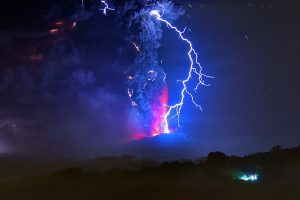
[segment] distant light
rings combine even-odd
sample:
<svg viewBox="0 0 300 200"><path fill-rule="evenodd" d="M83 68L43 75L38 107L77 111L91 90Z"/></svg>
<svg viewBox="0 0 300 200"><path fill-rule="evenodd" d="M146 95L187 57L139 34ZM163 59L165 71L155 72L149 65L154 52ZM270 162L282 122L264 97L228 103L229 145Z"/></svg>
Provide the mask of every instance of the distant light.
<svg viewBox="0 0 300 200"><path fill-rule="evenodd" d="M259 176L257 175L259 174L243 174L245 175L241 175L239 178L239 180L245 181L248 182L256 182L257 181Z"/></svg>
<svg viewBox="0 0 300 200"><path fill-rule="evenodd" d="M48 31L50 32L48 33L55 34L59 32L59 30L55 28Z"/></svg>
<svg viewBox="0 0 300 200"><path fill-rule="evenodd" d="M55 25L60 26L64 25L64 21L57 21L55 24Z"/></svg>
<svg viewBox="0 0 300 200"><path fill-rule="evenodd" d="M77 22L75 20L72 25L72 28L76 28L77 24Z"/></svg>

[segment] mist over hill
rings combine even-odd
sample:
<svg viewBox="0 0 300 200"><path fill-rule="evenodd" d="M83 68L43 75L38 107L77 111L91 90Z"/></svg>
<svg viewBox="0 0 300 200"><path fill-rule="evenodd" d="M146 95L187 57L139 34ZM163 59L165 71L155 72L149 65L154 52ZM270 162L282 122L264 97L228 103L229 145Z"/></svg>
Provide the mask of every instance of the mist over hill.
<svg viewBox="0 0 300 200"><path fill-rule="evenodd" d="M300 163L300 146L295 148L283 149L279 146L275 146L268 152L257 153L243 157L228 156L221 152L213 152L200 159L194 160L187 159L162 161L162 160L139 159L134 156L127 155L121 156L107 156L86 160L76 160L44 161L25 158L7 157L3 155L0 159L0 199L19 199L23 197L34 199L82 199L86 197L114 199L163 199L167 198L178 199L196 199L200 198L221 199L278 199L296 199L300 196L299 192L300 186L300 175L299 171ZM252 182L244 182L240 176L244 174L255 174L259 179Z"/></svg>

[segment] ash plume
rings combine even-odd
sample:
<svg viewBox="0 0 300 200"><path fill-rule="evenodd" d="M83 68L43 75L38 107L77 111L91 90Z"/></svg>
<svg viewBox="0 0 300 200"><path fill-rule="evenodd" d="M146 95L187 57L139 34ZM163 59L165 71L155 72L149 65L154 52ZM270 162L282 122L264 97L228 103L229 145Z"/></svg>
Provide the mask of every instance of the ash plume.
<svg viewBox="0 0 300 200"><path fill-rule="evenodd" d="M121 38L133 48L135 43L139 48L131 65L122 66L106 60L117 60L112 55L117 54L119 41L111 41L109 51L107 46L101 46L100 41L96 49L90 49L85 55L82 38L90 38L81 33L89 34L95 31L79 27L74 28L74 22L82 23L87 26L88 19L99 14L100 1L86 1L83 9L77 1L53 1L37 2L37 8L41 7L41 12L32 12L30 17L11 21L12 25L4 24L0 29L0 35L5 36L0 38L0 46L2 50L0 54L0 130L1 148L11 152L28 152L28 154L39 154L43 152L62 155L88 156L103 153L114 147L131 139L129 131L133 125L128 120L131 116L141 125L142 130L148 131L152 120L151 103L162 104L156 100L166 85L164 81L165 75L157 52L162 36L162 28L159 22L150 18L149 11L157 6L157 1L114 1L110 2L115 9L114 16L108 20L117 20L120 29L126 33L115 38ZM185 12L170 1L159 1L167 9L163 15L170 20L175 20ZM133 79L127 82L128 89L133 92L130 103L137 103L133 108L129 108L126 96L127 87L120 88L125 70L127 79L130 75ZM57 29L58 33L49 32L59 19L62 24ZM87 39L89 47L95 42ZM106 77L119 77L117 81ZM99 21L104 22L108 19L103 17ZM36 23L30 22L32 18L37 19ZM105 35L111 34L105 28ZM96 29L102 28L100 23ZM104 66L112 66L113 70ZM111 84L111 79L117 83ZM11 17L8 12L7 16Z"/></svg>
<svg viewBox="0 0 300 200"><path fill-rule="evenodd" d="M135 60L133 64L126 66L124 70L127 76L126 78L128 87L127 91L130 98L130 103L134 110L135 114L132 115L136 124L146 135L150 134L154 116L152 107L161 107L166 106L161 102L159 97L163 95L164 88L167 88L166 81L166 74L162 66L161 60L158 54L158 50L161 46L160 41L163 35L162 27L161 23L153 18L150 14L151 10L163 8L163 12L164 18L171 22L177 19L185 13L184 9L176 4L171 0L129 0L127 1L114 0L110 1L102 1L102 5L97 1L84 1L82 9L78 9L76 13L72 17L72 19L79 20L85 20L102 10L106 16L107 12L101 9L101 6L110 6L114 9L109 9L112 15L116 16L121 27L127 30L125 39L130 46L136 50Z"/></svg>
<svg viewBox="0 0 300 200"><path fill-rule="evenodd" d="M125 70L128 76L128 90L129 96L132 101L132 104L136 111L136 118L139 124L143 124L142 128L148 135L151 125L153 116L151 104L155 104L157 106L163 107L162 102L160 102L158 97L162 94L163 89L167 87L165 81L166 75L162 66L157 52L160 46L161 46L160 41L163 35L161 23L153 19L153 18L149 13L151 10L157 8L160 4L164 9L164 17L171 21L175 20L185 13L181 7L175 5L173 1L167 0L157 1L134 0L130 1L127 1L121 5L117 2L115 3L117 12L120 19L126 22L127 34L126 40L136 48L136 57L133 66Z"/></svg>

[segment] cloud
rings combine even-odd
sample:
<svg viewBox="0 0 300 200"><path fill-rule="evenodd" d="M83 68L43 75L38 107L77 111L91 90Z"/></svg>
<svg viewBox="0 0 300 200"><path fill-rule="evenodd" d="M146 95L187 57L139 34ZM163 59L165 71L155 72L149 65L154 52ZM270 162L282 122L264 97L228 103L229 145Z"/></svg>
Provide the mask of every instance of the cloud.
<svg viewBox="0 0 300 200"><path fill-rule="evenodd" d="M99 69L104 69L112 71L109 67L92 55L105 53L106 49L100 46L101 41L96 44L98 48L90 54L82 56L79 52L81 44L76 43L72 34L68 32L55 36L48 34L48 28L38 24L34 29L18 26L24 22L21 18L14 21L15 31L8 28L0 32L0 46L1 50L0 56L0 151L7 151L24 154L46 156L66 156L83 157L109 153L116 146L129 140L128 121L129 104L125 93L120 93L119 79L123 76L117 71L111 72L109 76L99 78ZM42 20L46 24L56 18L54 12L59 16L61 7L54 2L49 12ZM66 21L70 20L77 14L77 10L62 16ZM89 49L96 43L88 42L85 47ZM92 67L86 60L93 61ZM28 26L29 22L25 21Z"/></svg>

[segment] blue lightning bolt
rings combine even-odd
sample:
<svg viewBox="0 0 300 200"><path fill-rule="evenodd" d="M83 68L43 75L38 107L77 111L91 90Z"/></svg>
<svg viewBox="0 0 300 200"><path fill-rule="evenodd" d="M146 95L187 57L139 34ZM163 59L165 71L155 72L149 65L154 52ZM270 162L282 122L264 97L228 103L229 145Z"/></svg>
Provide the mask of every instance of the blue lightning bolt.
<svg viewBox="0 0 300 200"><path fill-rule="evenodd" d="M177 118L178 127L181 127L180 122L180 117L181 111L185 101L185 96L189 96L192 102L198 109L202 110L202 107L195 101L194 97L187 87L187 85L194 75L196 75L198 82L194 89L194 93L198 90L199 86L210 86L204 82L203 77L210 78L214 78L214 77L206 75L202 72L202 67L198 59L198 54L194 48L192 42L185 37L184 35L186 28L182 31L181 31L175 26L167 20L163 18L164 11L164 7L158 3L156 4L162 9L155 9L151 10L149 14L154 17L159 21L165 24L169 28L175 31L179 36L179 38L187 44L189 48L189 50L187 53L190 62L188 74L185 80L177 80L182 83L181 97L179 102L171 106L169 105L163 105L169 107L168 112L162 117L161 128L162 133L170 133L169 124L169 120L173 118ZM104 15L106 15L108 10L114 10L116 9L110 8L107 2L103 0L101 2L106 6L102 10ZM128 89L129 98L133 95L133 91ZM138 52L140 49L134 42L133 44ZM138 106L133 100L133 106ZM129 80L134 79L130 75ZM164 82L166 78L166 74L164 80ZM175 112L174 116L172 114Z"/></svg>
<svg viewBox="0 0 300 200"><path fill-rule="evenodd" d="M208 76L202 73L202 67L198 60L198 54L195 50L193 46L191 41L184 37L184 35L186 28L182 31L181 31L167 20L162 18L164 14L160 14L160 10L152 10L149 15L156 17L156 19L163 23L167 25L167 27L173 30L178 34L180 39L186 43L189 47L189 50L187 54L190 61L190 63L188 75L186 79L184 80L180 80L178 81L182 83L183 88L181 91L181 95L180 102L174 105L170 106L168 106L169 108L168 112L163 116L162 115L163 120L161 124L161 128L164 133L170 133L169 127L168 120L172 118L177 117L178 128L179 127L181 127L180 122L180 114L184 103L185 97L186 95L190 97L192 102L198 109L202 110L201 106L197 103L195 102L194 97L187 87L187 83L192 79L193 75L193 74L197 75L198 81L198 83L194 89L194 91L198 91L197 90L200 85L209 86L209 85L204 82L203 77L213 78L215 77ZM171 115L175 110L175 115L171 116ZM159 3L158 5L164 10L164 9Z"/></svg>
<svg viewBox="0 0 300 200"><path fill-rule="evenodd" d="M116 10L110 7L109 6L107 2L103 0L100 2L103 3L105 7L102 9L99 10L103 11L104 16L105 15L107 15L107 10L115 11L113 10Z"/></svg>

